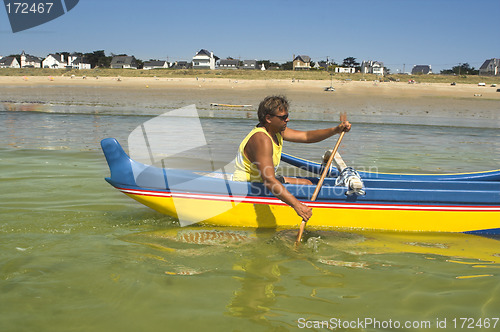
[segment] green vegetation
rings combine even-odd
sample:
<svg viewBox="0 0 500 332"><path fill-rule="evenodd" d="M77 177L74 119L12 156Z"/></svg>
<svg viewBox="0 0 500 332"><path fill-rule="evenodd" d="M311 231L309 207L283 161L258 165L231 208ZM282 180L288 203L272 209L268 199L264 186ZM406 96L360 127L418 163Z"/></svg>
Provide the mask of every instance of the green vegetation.
<svg viewBox="0 0 500 332"><path fill-rule="evenodd" d="M334 73L318 70L302 71L280 70L268 70L264 71L258 70L206 70L184 69L158 69L148 70L96 68L89 70L77 70L29 68L22 68L18 69L10 68L0 68L0 76L73 76L80 77L84 76L91 77L147 77L170 78L217 78L236 79L259 80L273 79L284 80L323 80L328 81L332 79L336 81L341 80L361 81L359 80L373 81L377 80L384 81L398 81L405 82L412 80L418 83L450 83L455 82L458 84L475 84L482 82L489 84L500 84L500 77L483 76L473 75L439 75L435 74L427 75L388 75L384 77L379 77L372 74L346 74Z"/></svg>
<svg viewBox="0 0 500 332"><path fill-rule="evenodd" d="M442 69L441 74L452 75L477 75L479 74L479 70L472 67L467 63L464 63L457 66L452 67L452 69L443 70Z"/></svg>

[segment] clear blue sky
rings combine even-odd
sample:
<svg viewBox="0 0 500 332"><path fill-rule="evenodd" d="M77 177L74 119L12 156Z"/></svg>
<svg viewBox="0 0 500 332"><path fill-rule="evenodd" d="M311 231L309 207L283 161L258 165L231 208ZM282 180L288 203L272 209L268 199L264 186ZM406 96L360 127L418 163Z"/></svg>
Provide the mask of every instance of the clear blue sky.
<svg viewBox="0 0 500 332"><path fill-rule="evenodd" d="M292 56L300 54L309 55L313 61L325 60L327 56L338 62L351 55L359 61L366 60L382 61L393 73L404 68L409 72L415 64L430 64L435 72L466 62L477 69L487 58L500 58L499 26L500 0L269 0L193 0L189 1L149 0L138 1L124 0L81 0L75 8L57 19L25 31L12 33L5 9L0 9L0 56L23 52L42 57L59 51L78 52L106 51L106 55L126 53L142 60L156 59L189 60L202 48L212 51L220 58L233 57L243 59L269 60L281 63L292 60Z"/></svg>

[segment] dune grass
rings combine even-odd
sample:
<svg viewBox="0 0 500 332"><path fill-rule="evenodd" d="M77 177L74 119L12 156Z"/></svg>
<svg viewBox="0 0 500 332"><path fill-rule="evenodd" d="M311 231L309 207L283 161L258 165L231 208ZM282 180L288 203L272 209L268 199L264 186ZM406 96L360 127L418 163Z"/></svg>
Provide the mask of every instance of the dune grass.
<svg viewBox="0 0 500 332"><path fill-rule="evenodd" d="M500 77L470 75L466 76L436 75L437 74L425 75L389 75L382 78L372 74L363 74L359 73L351 74L339 74L316 70L304 71L268 70L264 71L258 70L207 70L185 69L155 69L151 70L133 69L119 69L99 68L88 70L76 70L37 68L0 68L0 76L70 76L74 75L78 77L86 76L91 77L101 76L102 77L142 77L191 78L218 78L256 80L270 80L274 79L281 80L333 80L337 81L342 80L349 80L358 81L362 80L371 81L377 80L406 82L410 80L421 83L450 83L454 82L462 84L475 84L482 82L489 84L500 84Z"/></svg>

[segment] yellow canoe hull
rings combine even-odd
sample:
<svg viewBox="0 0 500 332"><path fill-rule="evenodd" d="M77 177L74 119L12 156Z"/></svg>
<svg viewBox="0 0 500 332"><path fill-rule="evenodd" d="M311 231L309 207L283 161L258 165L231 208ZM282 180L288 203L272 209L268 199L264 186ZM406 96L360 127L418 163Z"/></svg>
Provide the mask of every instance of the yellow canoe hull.
<svg viewBox="0 0 500 332"><path fill-rule="evenodd" d="M367 204L325 203L306 202L313 210L313 216L308 223L308 228L321 229L330 228L345 229L380 230L420 232L473 232L478 230L495 229L500 227L500 209L496 207L466 207L460 208L443 206L393 205ZM193 223L201 223L206 225L240 227L269 228L297 228L302 222L293 209L277 199L271 198L261 199L253 197L233 199L202 195L190 194L179 194L159 195L149 192L142 192L122 189L122 192L137 201L161 213Z"/></svg>

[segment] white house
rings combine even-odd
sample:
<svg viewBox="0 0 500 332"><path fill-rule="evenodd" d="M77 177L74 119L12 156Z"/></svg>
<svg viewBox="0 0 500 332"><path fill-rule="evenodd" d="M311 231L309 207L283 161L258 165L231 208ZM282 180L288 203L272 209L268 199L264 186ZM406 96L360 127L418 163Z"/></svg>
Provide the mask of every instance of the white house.
<svg viewBox="0 0 500 332"><path fill-rule="evenodd" d="M24 49L20 57L20 64L21 68L41 68L42 66L42 60L39 58L25 53Z"/></svg>
<svg viewBox="0 0 500 332"><path fill-rule="evenodd" d="M370 61L363 61L361 67L361 72L365 74L374 74L383 76L385 73L384 65L383 62L368 60Z"/></svg>
<svg viewBox="0 0 500 332"><path fill-rule="evenodd" d="M500 59L495 58L491 58L493 59L486 60L480 68L479 71L479 75L491 75L496 76L500 75Z"/></svg>
<svg viewBox="0 0 500 332"><path fill-rule="evenodd" d="M91 69L91 64L84 61L82 54L74 53L70 55L69 54L67 66L66 68L79 69L79 70L86 69Z"/></svg>
<svg viewBox="0 0 500 332"><path fill-rule="evenodd" d="M66 60L64 54L54 53L56 54L50 54L41 62L42 68L61 69L91 69L91 65L84 62L81 54L76 53L70 54Z"/></svg>
<svg viewBox="0 0 500 332"><path fill-rule="evenodd" d="M148 61L144 62L143 69L147 70L154 69L158 69L169 68L169 65L167 61L161 60L156 60L154 61Z"/></svg>
<svg viewBox="0 0 500 332"><path fill-rule="evenodd" d="M67 65L66 61L65 63L64 55L56 53L57 54L49 54L42 62L42 68L63 69L65 69Z"/></svg>
<svg viewBox="0 0 500 332"><path fill-rule="evenodd" d="M220 59L212 53L214 52L210 52L204 49L201 49L193 58L192 63L192 67L195 69L215 69L216 63L216 61Z"/></svg>
<svg viewBox="0 0 500 332"><path fill-rule="evenodd" d="M355 70L357 70L353 67L335 67L335 73L355 73Z"/></svg>
<svg viewBox="0 0 500 332"><path fill-rule="evenodd" d="M20 68L20 64L19 63L15 57L4 57L0 59L0 68Z"/></svg>

